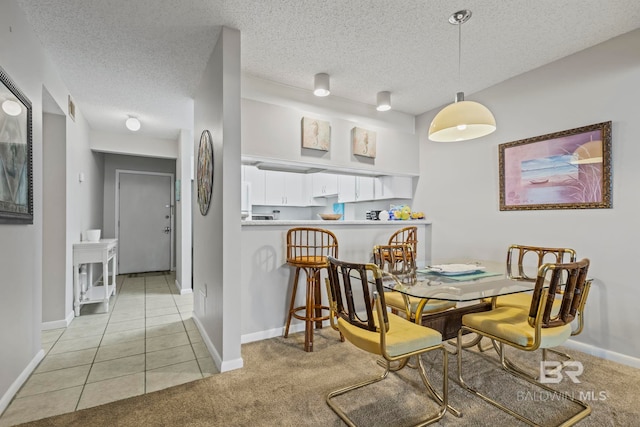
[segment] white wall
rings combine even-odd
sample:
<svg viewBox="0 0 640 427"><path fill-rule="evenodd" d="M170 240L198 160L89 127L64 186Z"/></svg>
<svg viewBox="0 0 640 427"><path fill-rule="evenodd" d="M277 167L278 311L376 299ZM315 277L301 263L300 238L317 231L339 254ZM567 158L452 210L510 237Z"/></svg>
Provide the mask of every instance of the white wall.
<svg viewBox="0 0 640 427"><path fill-rule="evenodd" d="M31 100L33 111L33 171L34 225L0 225L0 269L2 276L0 287L0 350L0 411L4 410L16 392L43 356L40 333L42 314L42 273L43 201L42 96L44 87L58 105L66 106L69 93L44 51L17 4L14 0L0 1L0 28L4 32L0 42L1 65L17 86ZM94 169L95 164L93 156L88 149L87 125L81 111L77 110L75 122L67 116L66 125L67 164L71 165L67 171L67 225L65 248L67 264L67 287L71 282L71 242L79 233L82 225L98 225L101 221L101 202L96 203L79 188L77 178L79 170L86 167L88 181L85 188L90 188L95 178L100 178L100 168ZM68 181L70 176L75 177L75 182Z"/></svg>
<svg viewBox="0 0 640 427"><path fill-rule="evenodd" d="M192 159L193 153L193 132L189 130L181 130L179 140L179 157L176 162L176 179L180 180L179 190L180 192L180 200L176 201L176 286L181 293L190 293L192 290L192 270L191 266L192 238L191 228L192 220L192 211L191 207L192 201L191 193L192 189L192 182L191 178L193 171Z"/></svg>
<svg viewBox="0 0 640 427"><path fill-rule="evenodd" d="M297 107L277 105L249 99L242 99L242 156L263 159L274 159L320 165L335 169L375 171L380 174L397 175L417 175L419 171L418 139L414 132L413 116L395 112L393 116L406 118L400 124L381 120L382 113L378 112L371 105L368 116L355 115L357 108L351 102L343 108L351 107L351 112L328 111L324 108L319 108L311 102L318 102L318 98L312 96L308 104L289 102ZM303 117L316 118L331 123L331 144L328 152L301 148L301 121ZM352 155L351 132L354 127L361 127L376 132L376 159Z"/></svg>
<svg viewBox="0 0 640 427"><path fill-rule="evenodd" d="M640 182L640 170L635 162L640 156L638 108L637 100L640 96L640 31L634 31L497 85L469 97L484 103L495 114L498 130L493 134L477 140L449 143L435 143L427 140L427 129L437 110L419 117L418 128L421 143L420 162L421 172L414 203L422 206L433 223L433 253L436 258L467 256L480 259L505 260L508 245L514 243L545 246L563 246L575 248L579 256L591 259L590 275L594 281L587 305L585 331L573 340L581 349L640 367L640 338L637 333L637 300L640 295L637 284L637 242L640 237L640 223L637 218L640 205L636 184ZM499 211L498 144L601 122L612 120L613 209L588 210Z"/></svg>
<svg viewBox="0 0 640 427"><path fill-rule="evenodd" d="M206 216L201 215L197 201L197 184L193 186L193 272L194 294L194 318L220 371L241 368L243 363L240 352L240 322L242 306L239 283L241 250L240 219L241 168L240 157L240 31L223 27L197 90L194 102L194 157L197 163L197 154L200 137L203 130L209 130L213 140L214 162L214 177L210 208Z"/></svg>
<svg viewBox="0 0 640 427"><path fill-rule="evenodd" d="M146 136L133 133L113 133L101 131L90 131L91 147L92 150L98 152L123 154L127 154L135 156L145 156L161 158L178 158L178 145L177 140L157 138L153 138Z"/></svg>
<svg viewBox="0 0 640 427"><path fill-rule="evenodd" d="M66 261L65 257L66 225L66 116L62 115L43 113L43 177L43 235L42 318L43 324L60 326L66 326L66 324L58 325L58 321L65 319L72 310L68 311L66 284Z"/></svg>

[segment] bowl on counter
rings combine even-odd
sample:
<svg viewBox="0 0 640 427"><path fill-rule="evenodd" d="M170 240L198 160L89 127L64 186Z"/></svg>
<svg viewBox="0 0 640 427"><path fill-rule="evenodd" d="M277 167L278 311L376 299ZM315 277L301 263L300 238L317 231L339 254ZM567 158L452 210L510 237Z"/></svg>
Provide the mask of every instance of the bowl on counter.
<svg viewBox="0 0 640 427"><path fill-rule="evenodd" d="M324 220L339 220L342 216L342 214L329 213L326 213L322 214L318 214L318 216Z"/></svg>

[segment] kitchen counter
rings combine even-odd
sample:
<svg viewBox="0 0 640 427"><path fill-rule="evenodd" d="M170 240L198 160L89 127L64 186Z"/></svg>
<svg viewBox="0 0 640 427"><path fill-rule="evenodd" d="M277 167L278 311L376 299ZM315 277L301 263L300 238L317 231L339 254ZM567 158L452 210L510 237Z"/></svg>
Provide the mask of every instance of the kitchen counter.
<svg viewBox="0 0 640 427"><path fill-rule="evenodd" d="M365 220L317 220L258 220L242 221L241 234L242 257L237 260L242 302L241 337L242 343L282 336L290 298L295 270L286 263L286 234L290 228L304 226L321 228L329 230L335 234L338 241L338 258L345 261L362 262L372 262L372 252L374 245L387 243L392 233L401 228L409 226L417 226L418 236L417 262L419 266L431 265L431 220L397 220L387 221ZM304 322L294 319L291 324L290 333L304 331ZM305 292L299 290L296 299L296 306L305 305ZM321 273L323 301L326 306L326 292L324 286L325 270ZM304 273L301 273L300 282L305 280Z"/></svg>
<svg viewBox="0 0 640 427"><path fill-rule="evenodd" d="M316 226L329 227L345 225L380 225L384 226L389 225L401 228L413 225L429 225L433 222L429 220L389 220L385 221L377 220L298 220L244 220L240 223L244 226L260 226L264 225L277 226L303 226L307 225L312 226Z"/></svg>

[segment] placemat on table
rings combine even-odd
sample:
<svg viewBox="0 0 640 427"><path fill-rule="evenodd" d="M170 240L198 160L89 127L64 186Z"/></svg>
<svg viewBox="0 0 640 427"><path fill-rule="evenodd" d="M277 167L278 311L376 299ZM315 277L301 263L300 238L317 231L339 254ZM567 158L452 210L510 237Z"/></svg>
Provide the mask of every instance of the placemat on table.
<svg viewBox="0 0 640 427"><path fill-rule="evenodd" d="M471 273L459 275L447 275L439 274L432 270L422 269L417 272L429 274L445 278L449 280L458 281L466 281L488 277L499 276L504 273L498 272L479 271Z"/></svg>

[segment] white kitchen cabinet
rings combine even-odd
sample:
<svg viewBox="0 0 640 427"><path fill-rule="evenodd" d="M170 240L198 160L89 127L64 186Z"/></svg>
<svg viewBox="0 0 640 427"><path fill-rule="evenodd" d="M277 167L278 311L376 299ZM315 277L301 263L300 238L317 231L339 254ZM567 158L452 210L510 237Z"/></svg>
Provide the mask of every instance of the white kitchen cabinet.
<svg viewBox="0 0 640 427"><path fill-rule="evenodd" d="M324 173L316 173L311 175L312 191L312 197L325 197L334 196L338 194L338 175L334 174Z"/></svg>
<svg viewBox="0 0 640 427"><path fill-rule="evenodd" d="M374 200L374 178L372 177L340 175L338 179L338 203Z"/></svg>
<svg viewBox="0 0 640 427"><path fill-rule="evenodd" d="M413 181L411 177L387 176L375 178L374 184L375 188L375 200L392 199L409 199L413 198Z"/></svg>
<svg viewBox="0 0 640 427"><path fill-rule="evenodd" d="M307 196L304 175L295 173L276 171L265 171L265 205L278 206L308 206L310 200Z"/></svg>
<svg viewBox="0 0 640 427"><path fill-rule="evenodd" d="M266 190L265 181L265 171L261 170L254 166L242 165L242 170L243 175L242 180L251 184L251 201L252 205L265 205Z"/></svg>

